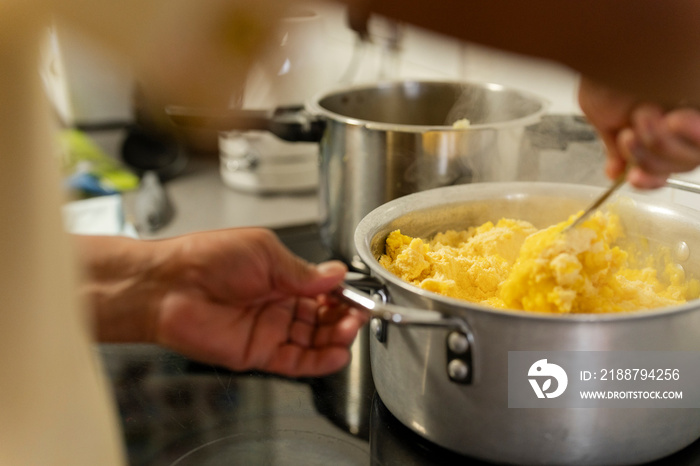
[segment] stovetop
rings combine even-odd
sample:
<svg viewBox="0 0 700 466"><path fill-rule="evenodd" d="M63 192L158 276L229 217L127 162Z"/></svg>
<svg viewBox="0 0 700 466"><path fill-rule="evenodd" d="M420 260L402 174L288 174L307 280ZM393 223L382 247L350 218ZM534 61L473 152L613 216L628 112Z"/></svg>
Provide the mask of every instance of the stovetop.
<svg viewBox="0 0 700 466"><path fill-rule="evenodd" d="M130 466L285 465L349 465L403 466L446 465L482 465L486 463L450 452L424 439L403 425L387 410L370 382L364 381L360 387L351 385L359 380L342 373L323 378L291 379L259 373L236 373L217 367L197 363L153 345L100 345L99 351L107 370L118 406ZM313 262L329 258L320 243L315 225L278 230L279 237L295 252ZM682 451L653 465L700 465L700 440Z"/></svg>

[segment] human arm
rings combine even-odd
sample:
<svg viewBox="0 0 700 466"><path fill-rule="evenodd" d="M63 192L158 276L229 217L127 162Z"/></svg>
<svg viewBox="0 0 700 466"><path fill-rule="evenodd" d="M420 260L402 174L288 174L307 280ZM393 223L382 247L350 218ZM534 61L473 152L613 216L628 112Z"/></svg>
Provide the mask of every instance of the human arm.
<svg viewBox="0 0 700 466"><path fill-rule="evenodd" d="M366 320L364 313L333 302L327 294L344 278L345 266L337 261L314 267L289 252L270 230L251 228L202 232L159 241L142 241L125 238L84 236L75 238L86 272L80 291L88 301L95 318L98 340L108 342L149 342L159 344L202 362L225 366L234 370L259 370L291 376L311 376L333 373L349 362L349 346Z"/></svg>

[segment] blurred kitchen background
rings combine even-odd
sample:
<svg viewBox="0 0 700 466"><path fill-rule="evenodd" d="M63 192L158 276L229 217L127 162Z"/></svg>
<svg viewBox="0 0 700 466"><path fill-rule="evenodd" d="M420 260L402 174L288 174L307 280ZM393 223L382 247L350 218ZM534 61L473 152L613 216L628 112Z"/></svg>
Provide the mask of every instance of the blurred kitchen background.
<svg viewBox="0 0 700 466"><path fill-rule="evenodd" d="M250 72L247 85L240 95L233 95L231 104L249 108L268 109L281 105L300 104L321 91L346 85L392 79L462 80L494 83L537 94L551 102L547 114L567 117L580 115L576 97L578 74L555 63L516 55L457 40L380 18L372 18L368 26L371 43L360 42L356 33L349 28L344 7L323 2L300 2L296 16L286 20L277 43L279 47L261 60ZM160 179L166 182L168 201L175 206L170 215L151 229L164 236L200 229L247 225L251 223L273 227L311 222L318 218L318 206L313 192L317 183L316 144L285 143L269 134L236 132L218 135L206 133L191 135L184 153L168 153L171 172ZM127 129L153 117L147 96L139 96L139 90L128 70L107 52L77 33L58 27L52 35L47 50L46 82L58 113L66 126L84 130L78 137L84 142L93 142L109 156L123 157ZM287 165L282 172L260 173L271 164L257 166L257 173L246 169L238 152L252 148L262 153L297 153L296 166ZM662 189L649 194L696 208L698 204L694 194L670 189ZM127 216L133 216L134 181L120 179L125 185L116 191L126 192ZM550 170L571 172L578 169L570 159L559 169L554 161ZM178 148L166 147L170 141L157 141L159 150L178 152ZM700 170L677 178L700 181ZM607 180L592 176L589 180L602 185ZM142 237L151 235L150 229L141 227ZM138 176L149 166L137 167ZM580 168L591 169L588 159Z"/></svg>

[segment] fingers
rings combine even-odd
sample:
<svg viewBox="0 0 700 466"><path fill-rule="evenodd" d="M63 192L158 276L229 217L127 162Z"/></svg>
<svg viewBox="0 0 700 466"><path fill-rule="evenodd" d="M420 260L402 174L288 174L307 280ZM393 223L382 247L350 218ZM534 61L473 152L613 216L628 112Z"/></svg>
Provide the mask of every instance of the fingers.
<svg viewBox="0 0 700 466"><path fill-rule="evenodd" d="M294 322L293 308L295 304L293 298L289 298L272 305L268 305L257 311L248 310L248 330L244 333L237 328L238 334L236 338L239 347L235 352L232 344L231 359L231 364L234 364L234 369L252 369L264 367L268 362L276 357L277 348L289 340L289 334Z"/></svg>
<svg viewBox="0 0 700 466"><path fill-rule="evenodd" d="M232 357L229 363L235 369L256 369L288 376L316 376L329 374L342 368L349 360L350 355L349 348L356 337L359 330L367 321L364 313L344 305L336 306L319 305L319 301L309 298L288 298L269 305L255 316L255 325L247 336L248 342L242 355Z"/></svg>
<svg viewBox="0 0 700 466"><path fill-rule="evenodd" d="M578 98L580 107L589 120L597 129L603 133L612 132L616 131L628 124L629 114L636 101L635 97L594 81L586 77L582 77L579 86Z"/></svg>
<svg viewBox="0 0 700 466"><path fill-rule="evenodd" d="M615 179L623 173L627 164L625 159L618 149L618 146L613 137L610 141L605 141L605 137L604 140L606 147L606 157L607 159L605 169L606 175L611 179Z"/></svg>
<svg viewBox="0 0 700 466"><path fill-rule="evenodd" d="M636 161L641 157L640 151L645 151L641 145L639 138L632 129L627 128L619 133L618 140L618 144L626 160L629 160L632 165L627 176L627 180L634 186L641 189L655 189L663 186L668 175L666 171L650 173Z"/></svg>
<svg viewBox="0 0 700 466"><path fill-rule="evenodd" d="M583 77L579 86L579 101L580 107L589 121L598 132L606 148L606 154L607 160L605 169L607 177L614 179L624 172L626 162L618 148L616 140L619 131L629 125L629 115L636 101L632 97L614 90Z"/></svg>
<svg viewBox="0 0 700 466"><path fill-rule="evenodd" d="M679 109L668 114L666 119L668 128L672 133L684 138L690 143L696 146L700 146L700 112L693 109Z"/></svg>
<svg viewBox="0 0 700 466"><path fill-rule="evenodd" d="M669 111L657 105L646 103L641 104L632 96L618 90L607 87L583 77L579 89L579 102L581 109L598 132L607 149L606 174L613 179L622 174L628 164L632 164L628 177L629 182L639 188L656 188L664 185L667 177L672 173L687 172L700 166L700 111L688 108L677 108Z"/></svg>
<svg viewBox="0 0 700 466"><path fill-rule="evenodd" d="M289 342L302 346L320 348L328 346L349 346L354 340L359 329L367 322L368 318L366 313L344 305L330 306L320 306L314 301L308 299L299 301L294 319L289 328Z"/></svg>
<svg viewBox="0 0 700 466"><path fill-rule="evenodd" d="M644 103L633 110L631 121L631 127L620 132L617 139L617 147L626 159L635 165L627 176L630 183L639 188L648 189L662 187L670 174L691 171L700 165L700 112L690 109L680 109L665 113L661 107Z"/></svg>
<svg viewBox="0 0 700 466"><path fill-rule="evenodd" d="M310 347L313 345L314 335L317 330L316 326L318 311L318 304L313 300L309 298L300 298L297 303L296 310L293 320L289 328L288 337L289 342L302 347Z"/></svg>
<svg viewBox="0 0 700 466"><path fill-rule="evenodd" d="M633 155L637 164L646 171L652 173L669 173L693 170L700 160L700 145L692 140L685 137L684 132L688 133L692 139L693 131L700 128L700 120L694 112L672 113L664 115L661 109L655 106L645 105L635 111L633 117L633 127L639 139L639 143L635 148ZM673 121L676 131L670 126Z"/></svg>
<svg viewBox="0 0 700 466"><path fill-rule="evenodd" d="M301 376L315 376L328 375L341 369L350 362L350 346L355 339L359 330L366 321L364 313L347 307L341 310L323 307L318 309L318 316L315 326L305 321L298 320L293 323L290 329L289 342L279 347L275 356L263 370L296 377Z"/></svg>
<svg viewBox="0 0 700 466"><path fill-rule="evenodd" d="M271 265L272 281L273 289L287 294L313 297L331 290L337 286L343 279L347 271L345 264L339 261L330 261L318 265L310 264L294 254L275 237L275 241L268 241L264 244L268 255L268 260Z"/></svg>
<svg viewBox="0 0 700 466"><path fill-rule="evenodd" d="M304 291L309 295L316 296L330 291L340 284L346 275L347 269L346 265L339 261L329 261L317 265L309 280L304 285Z"/></svg>

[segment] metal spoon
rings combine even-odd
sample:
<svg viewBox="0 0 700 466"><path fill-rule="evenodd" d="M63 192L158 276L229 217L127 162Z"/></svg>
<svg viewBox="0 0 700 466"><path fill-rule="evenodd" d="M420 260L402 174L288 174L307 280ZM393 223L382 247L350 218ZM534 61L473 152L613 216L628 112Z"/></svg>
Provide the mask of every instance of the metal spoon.
<svg viewBox="0 0 700 466"><path fill-rule="evenodd" d="M592 204L585 210L583 214L572 223L563 229L562 232L566 232L574 228L579 225L597 209L618 189L625 183L629 167L615 180L615 181L611 187L607 190ZM670 178L666 179L666 187L682 190L693 193L700 194L700 185L696 183Z"/></svg>
<svg viewBox="0 0 700 466"><path fill-rule="evenodd" d="M666 180L666 187L668 187L686 191L698 194L700 194L700 184L671 178Z"/></svg>
<svg viewBox="0 0 700 466"><path fill-rule="evenodd" d="M578 226L596 210L616 191L626 182L627 170L626 170L620 175L619 175L610 188L609 188L586 209L583 214L572 223L563 229L562 234Z"/></svg>
<svg viewBox="0 0 700 466"><path fill-rule="evenodd" d="M452 328L459 329L464 333L468 333L469 329L464 321L460 318L447 316L436 310L430 310L418 309L386 303L382 303L374 300L370 297L359 290L346 283L342 283L333 293L337 298L350 305L366 310L372 318L376 318L390 322L396 325L408 325L415 326Z"/></svg>

